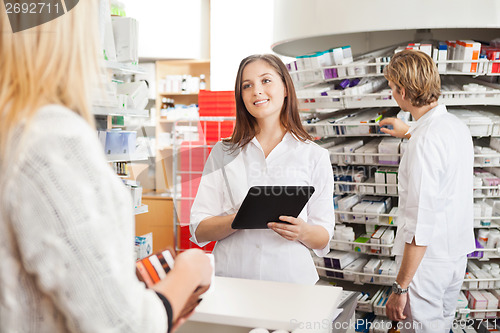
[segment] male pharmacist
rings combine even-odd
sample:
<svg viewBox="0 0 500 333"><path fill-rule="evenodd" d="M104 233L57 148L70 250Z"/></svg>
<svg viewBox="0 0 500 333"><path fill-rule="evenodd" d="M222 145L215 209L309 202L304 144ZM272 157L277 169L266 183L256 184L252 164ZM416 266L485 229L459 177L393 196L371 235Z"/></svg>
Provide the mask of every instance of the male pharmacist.
<svg viewBox="0 0 500 333"><path fill-rule="evenodd" d="M436 65L428 55L420 51L406 50L394 55L384 73L396 101L403 111L409 111L414 121L410 127L398 118L388 118L380 121L380 125L392 125L393 129L383 128L384 132L400 138L409 138L407 148L401 160L399 170L399 204L398 227L393 252L400 268L393 286L393 291L386 305L387 315L391 320L405 321L399 324L403 332L449 332L456 308L456 303L464 277L467 260L466 255L475 249L473 229L473 145L469 130L459 119L447 112L446 106L437 104L440 93L440 79Z"/></svg>

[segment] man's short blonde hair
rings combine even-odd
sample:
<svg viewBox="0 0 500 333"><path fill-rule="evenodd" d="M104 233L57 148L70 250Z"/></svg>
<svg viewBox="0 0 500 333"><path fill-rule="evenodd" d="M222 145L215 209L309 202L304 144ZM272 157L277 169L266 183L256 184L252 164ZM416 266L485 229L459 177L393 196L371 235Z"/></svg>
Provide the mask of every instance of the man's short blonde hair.
<svg viewBox="0 0 500 333"><path fill-rule="evenodd" d="M392 58L389 64L384 70L384 75L387 80L393 82L399 91L404 88L406 96L413 106L419 107L427 105L438 100L441 93L441 82L437 67L433 60L427 54L420 51L410 50L405 50L395 54Z"/></svg>

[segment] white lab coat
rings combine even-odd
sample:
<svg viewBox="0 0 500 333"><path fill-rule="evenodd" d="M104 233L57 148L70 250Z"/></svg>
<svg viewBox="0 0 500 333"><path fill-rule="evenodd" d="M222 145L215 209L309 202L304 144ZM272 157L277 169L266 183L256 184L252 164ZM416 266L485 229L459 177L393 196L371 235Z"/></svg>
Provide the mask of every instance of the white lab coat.
<svg viewBox="0 0 500 333"><path fill-rule="evenodd" d="M439 105L425 114L410 128L411 137L400 164L398 177L399 191L398 227L393 251L394 255L403 255L404 243L411 243L414 237L417 245L427 246L425 258L454 258L468 254L475 249L475 243L473 229L473 167L474 157L472 139L469 131L465 124L452 114L448 113L444 105Z"/></svg>
<svg viewBox="0 0 500 333"><path fill-rule="evenodd" d="M409 287L407 310L408 314L407 321L412 320L417 322L408 329L401 332L448 332L452 321L460 288L465 274L466 255L476 249L473 230L473 163L474 157L472 140L469 129L456 117L448 113L444 105L438 105L420 118L410 129L411 137L399 167L399 193L398 226L393 252L399 263L404 251L405 243L411 243L414 238L417 245L427 246L426 252Z"/></svg>
<svg viewBox="0 0 500 333"><path fill-rule="evenodd" d="M196 240L195 231L201 221L209 217L229 215L237 212L250 187L261 185L312 185L316 189L306 206L298 216L309 224L323 226L332 238L334 225L333 192L333 174L327 150L311 142L301 142L288 133L266 158L261 146L256 138L240 149L230 153L227 145L220 142L215 145L206 163L198 191L191 210L190 228L193 242L200 246L207 245ZM286 240L270 229L264 230L240 230L217 242L213 252L215 257L215 274L221 276L309 284L313 284L319 279L309 249L299 242ZM329 252L328 244L324 249L314 251L319 257Z"/></svg>

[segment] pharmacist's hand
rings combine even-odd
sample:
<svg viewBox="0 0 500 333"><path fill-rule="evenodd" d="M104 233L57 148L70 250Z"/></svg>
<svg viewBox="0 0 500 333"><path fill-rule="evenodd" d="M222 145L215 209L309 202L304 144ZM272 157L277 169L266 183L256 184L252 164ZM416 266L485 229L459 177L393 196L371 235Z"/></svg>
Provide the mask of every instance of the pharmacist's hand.
<svg viewBox="0 0 500 333"><path fill-rule="evenodd" d="M200 249L190 249L181 253L176 257L174 269L180 268L198 276L200 276L200 286L206 286L210 285L211 281L212 272L212 268L209 257Z"/></svg>
<svg viewBox="0 0 500 333"><path fill-rule="evenodd" d="M411 136L406 134L409 128L409 126L399 118L384 118L386 119L382 119L379 123L379 126L381 126L380 130L384 133L389 134L395 137L402 138L408 138ZM392 126L393 129L383 128L381 127L384 126Z"/></svg>
<svg viewBox="0 0 500 333"><path fill-rule="evenodd" d="M274 231L284 238L291 241L299 241L301 240L300 236L304 234L308 226L308 224L300 218L296 218L289 216L281 216L278 218L282 221L289 222L290 224L285 223L273 222L268 223L267 226Z"/></svg>
<svg viewBox="0 0 500 333"><path fill-rule="evenodd" d="M390 320L401 321L407 317L403 313L408 299L408 295L407 293L399 295L392 293L389 298L386 304L386 312L387 316Z"/></svg>

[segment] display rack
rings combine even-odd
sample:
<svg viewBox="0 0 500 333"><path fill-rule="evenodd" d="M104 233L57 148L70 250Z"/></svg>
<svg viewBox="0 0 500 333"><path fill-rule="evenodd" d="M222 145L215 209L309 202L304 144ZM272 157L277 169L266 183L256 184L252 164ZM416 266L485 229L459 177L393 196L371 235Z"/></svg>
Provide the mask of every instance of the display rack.
<svg viewBox="0 0 500 333"><path fill-rule="evenodd" d="M195 198L201 178L206 159L207 159L213 146L222 138L228 136L228 128L226 124L230 123L234 126L235 117L201 117L196 120L177 120L172 122L172 129L173 137L171 162L172 168L173 190L172 194L174 207L173 221L174 231L174 247L178 252L189 248L198 247L189 241L190 235L189 227L191 207ZM198 129L198 136L197 140L184 140L181 130L187 126L193 127ZM214 244L213 242L202 249L209 252L213 249Z"/></svg>
<svg viewBox="0 0 500 333"><path fill-rule="evenodd" d="M355 113L357 108L361 111L367 108L390 107L397 106L387 86L383 86L379 92L351 95L344 95L336 91L327 91L322 93L330 96L321 96L318 90L311 89L322 84L338 82L346 78L366 78L382 76L382 74L369 73L363 75L340 77L333 79L298 83L298 89L299 106L304 113L309 112L309 119L304 125L312 135L318 135L324 138L363 138L388 137L387 134L380 133L377 123L366 123L350 121L349 116L340 117L329 122L325 119L327 114L332 115L350 109ZM444 90L439 103L450 106L489 105L500 106L500 85L480 82L479 83L485 86L486 91L482 91L480 96L477 92L450 90ZM346 275L354 276L353 284L370 284L384 286L390 285L396 276L374 274L326 267L320 260L316 260L316 266L321 276L338 281L344 280ZM377 167L398 167L399 163L395 165L380 163L356 163L353 157L401 157L402 154L363 153L330 151L330 155L337 160L352 156L351 163L332 164L333 168ZM355 193L362 195L372 195L390 197L397 201L398 195L394 194L367 193L362 190L365 186L380 187L397 187L397 184L384 184L367 181L361 182L335 181L335 194ZM350 249L346 250L344 246L361 246L356 242L332 239L329 247L333 250L351 253L356 252L366 258L390 259L394 255L390 254L373 253L370 249L361 252ZM473 82L478 77L499 76L488 72L494 62L489 62L485 66L483 71L472 75L468 73L464 74L456 71L449 71L440 74L444 77L452 75L457 82ZM471 258L480 262L491 261L497 261L500 257L500 248L477 248L479 256ZM474 199L500 198L499 194L494 191L499 190L500 186L475 186ZM499 229L499 224L494 222L499 220L500 216L474 216L475 221L486 220L492 221L489 225L475 225L474 229ZM352 225L375 225L397 228L397 221L389 223L360 221L352 219L344 219L341 223ZM478 163L477 160L483 158L499 158L500 152L483 154L476 153L474 167L500 167L500 165L489 163ZM489 279L464 279L463 290L482 290L486 288L477 288L469 289L469 285L480 282L500 281L500 276ZM397 215L391 214L359 213L355 215L397 219ZM393 244L386 245L363 243L364 250L374 247L392 249ZM488 123L475 123L468 126L499 126L499 120ZM335 210L337 215L342 214L346 216L353 215L352 211ZM333 66L312 70L320 73L326 68L336 68L340 66ZM467 313L481 312L483 310L471 310ZM372 280L363 279L367 276L373 276ZM486 310L482 312L491 312L496 310ZM486 136L474 136L479 139ZM491 190L493 194L484 194ZM352 129L359 128L359 133ZM458 63L458 61L451 61L448 63ZM385 278L389 280L380 281ZM301 87L306 89L301 91Z"/></svg>
<svg viewBox="0 0 500 333"><path fill-rule="evenodd" d="M210 90L210 60L163 60L156 62L156 76L157 80L156 105L157 114L156 125L156 133L155 133L157 145L156 150L155 186L157 192L163 192L172 193L173 180L170 157L174 155L171 142L166 144L161 144L161 137L168 133L173 133L173 124L179 119L172 119L161 117L160 113L162 108L162 98L166 98L173 99L176 105L198 105L198 100L199 92L165 91L164 86L161 82L167 75L190 75L194 77L205 76L206 84L205 90Z"/></svg>

